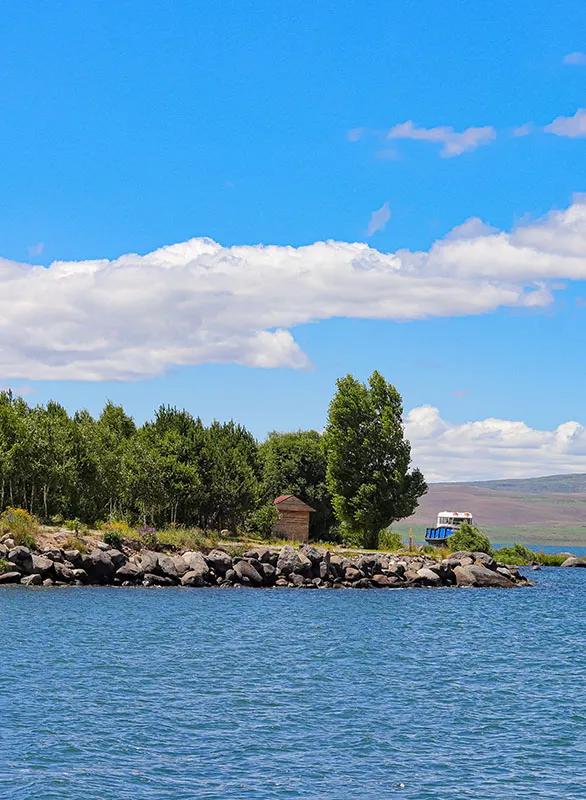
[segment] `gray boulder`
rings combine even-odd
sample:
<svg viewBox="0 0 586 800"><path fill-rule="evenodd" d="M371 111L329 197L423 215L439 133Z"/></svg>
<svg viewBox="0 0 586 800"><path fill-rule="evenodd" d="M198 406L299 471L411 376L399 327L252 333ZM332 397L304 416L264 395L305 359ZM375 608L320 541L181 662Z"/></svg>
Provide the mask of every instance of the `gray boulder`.
<svg viewBox="0 0 586 800"><path fill-rule="evenodd" d="M158 569L158 558L159 554L153 551L145 550L140 553L139 562L140 569L146 574L154 574Z"/></svg>
<svg viewBox="0 0 586 800"><path fill-rule="evenodd" d="M181 578L180 581L181 585L185 586L196 587L202 587L206 584L201 570L194 570L186 572Z"/></svg>
<svg viewBox="0 0 586 800"><path fill-rule="evenodd" d="M262 585L263 581L263 576L251 562L246 560L241 560L234 565L234 571L238 577L239 580L245 583L249 583L256 586Z"/></svg>
<svg viewBox="0 0 586 800"><path fill-rule="evenodd" d="M284 545L281 550L277 562L277 569L278 573L287 576L295 573L309 577L311 576L312 567L312 563L308 557L303 553L297 551L289 545Z"/></svg>
<svg viewBox="0 0 586 800"><path fill-rule="evenodd" d="M27 586L36 586L42 584L42 579L40 574L34 573L36 574L31 574L22 578L21 580L21 584Z"/></svg>
<svg viewBox="0 0 586 800"><path fill-rule="evenodd" d="M142 579L144 574L141 568L135 563L129 561L120 567L116 572L116 578L122 581L138 581Z"/></svg>
<svg viewBox="0 0 586 800"><path fill-rule="evenodd" d="M561 567L569 567L586 568L586 559L579 558L575 556L571 556L564 561L561 565Z"/></svg>
<svg viewBox="0 0 586 800"><path fill-rule="evenodd" d="M475 564L462 566L455 567L454 572L458 586L469 586L489 588L495 587L504 588L510 588L515 586L514 582L504 575L496 571L491 570L481 565Z"/></svg>
<svg viewBox="0 0 586 800"><path fill-rule="evenodd" d="M91 582L102 584L106 584L111 582L114 576L116 569L114 564L108 553L102 549L97 548L89 554L82 556L82 566L88 575Z"/></svg>
<svg viewBox="0 0 586 800"><path fill-rule="evenodd" d="M21 582L21 573L16 571L10 571L8 572L0 573L0 584L17 583Z"/></svg>
<svg viewBox="0 0 586 800"><path fill-rule="evenodd" d="M338 555L331 555L329 563L329 573L335 577L343 577L345 568L344 563L347 560Z"/></svg>
<svg viewBox="0 0 586 800"><path fill-rule="evenodd" d="M276 567L269 563L262 562L261 564L265 584L271 585L275 582L276 574Z"/></svg>
<svg viewBox="0 0 586 800"><path fill-rule="evenodd" d="M75 581L81 583L85 584L89 582L89 577L86 571L82 568L74 568L71 570Z"/></svg>
<svg viewBox="0 0 586 800"><path fill-rule="evenodd" d="M73 570L69 567L57 561L54 565L55 576L56 580L64 582L71 582L75 580L75 576Z"/></svg>
<svg viewBox="0 0 586 800"><path fill-rule="evenodd" d="M169 556L163 554L159 554L158 561L159 572L164 576L174 579L178 579L178 571L174 559ZM188 566L185 562L185 569L183 570L183 574L188 571Z"/></svg>
<svg viewBox="0 0 586 800"><path fill-rule="evenodd" d="M81 563L82 557L81 552L75 549L69 549L63 551L64 558L68 561L72 563L75 567L79 567Z"/></svg>
<svg viewBox="0 0 586 800"><path fill-rule="evenodd" d="M183 576L188 570L189 572L189 568L182 555L171 556L177 572L178 577Z"/></svg>
<svg viewBox="0 0 586 800"><path fill-rule="evenodd" d="M434 570L428 567L422 567L417 571L417 575L420 579L423 584L432 586L436 586L441 585L441 578L439 574Z"/></svg>
<svg viewBox="0 0 586 800"><path fill-rule="evenodd" d="M388 565L386 570L388 574L393 575L398 577L402 577L405 573L407 567L406 562L402 561L395 562L391 561Z"/></svg>
<svg viewBox="0 0 586 800"><path fill-rule="evenodd" d="M43 579L53 574L53 561L42 555L33 554L32 559L33 563L32 568L32 573L39 574Z"/></svg>
<svg viewBox="0 0 586 800"><path fill-rule="evenodd" d="M386 588L395 587L401 585L401 581L396 577L377 573L372 576L371 580L371 584L376 588Z"/></svg>
<svg viewBox="0 0 586 800"><path fill-rule="evenodd" d="M182 556L188 567L188 571L194 571L199 572L204 580L207 580L210 571L207 563L202 553L194 551L187 551Z"/></svg>
<svg viewBox="0 0 586 800"><path fill-rule="evenodd" d="M62 550L58 548L49 548L42 551L42 555L54 562L57 561L62 562L64 559L64 554Z"/></svg>
<svg viewBox="0 0 586 800"><path fill-rule="evenodd" d="M473 552L472 555L475 561L475 563L480 564L491 570L496 570L497 564L496 560L491 556L483 552Z"/></svg>
<svg viewBox="0 0 586 800"><path fill-rule="evenodd" d="M142 584L145 586L171 586L175 585L175 581L168 577L152 573L145 573Z"/></svg>
<svg viewBox="0 0 586 800"><path fill-rule="evenodd" d="M234 570L234 569L231 568L225 573L224 578L225 583L233 583L237 578L237 576Z"/></svg>
<svg viewBox="0 0 586 800"><path fill-rule="evenodd" d="M27 548L22 546L16 546L8 552L8 560L13 563L18 571L24 574L31 574L33 570L33 560L31 551Z"/></svg>
<svg viewBox="0 0 586 800"><path fill-rule="evenodd" d="M270 562L271 552L271 548L263 546L259 546L250 549L243 554L243 557L247 559L255 559L261 562L267 563Z"/></svg>
<svg viewBox="0 0 586 800"><path fill-rule="evenodd" d="M225 575L228 570L232 568L232 559L230 555L222 550L218 549L214 549L204 557L206 561L216 574L221 575Z"/></svg>
<svg viewBox="0 0 586 800"><path fill-rule="evenodd" d="M106 551L112 561L114 565L115 569L117 569L123 565L128 560L124 553L116 549L110 549Z"/></svg>
<svg viewBox="0 0 586 800"><path fill-rule="evenodd" d="M347 581L356 581L362 579L364 576L360 570L354 566L348 566L345 570L344 576Z"/></svg>

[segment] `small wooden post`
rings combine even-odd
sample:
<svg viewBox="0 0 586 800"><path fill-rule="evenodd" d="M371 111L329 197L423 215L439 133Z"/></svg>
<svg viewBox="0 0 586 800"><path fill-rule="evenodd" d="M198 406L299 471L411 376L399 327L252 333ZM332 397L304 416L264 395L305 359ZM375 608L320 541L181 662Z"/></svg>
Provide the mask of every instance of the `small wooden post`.
<svg viewBox="0 0 586 800"><path fill-rule="evenodd" d="M413 529L411 528L409 529L408 542L408 548L410 552L414 550L414 544Z"/></svg>

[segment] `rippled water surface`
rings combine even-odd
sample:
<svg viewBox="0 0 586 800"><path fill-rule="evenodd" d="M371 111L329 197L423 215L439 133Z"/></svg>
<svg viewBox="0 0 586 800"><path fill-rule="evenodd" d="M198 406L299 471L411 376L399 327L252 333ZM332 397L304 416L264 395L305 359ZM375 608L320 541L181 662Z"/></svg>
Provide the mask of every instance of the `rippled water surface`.
<svg viewBox="0 0 586 800"><path fill-rule="evenodd" d="M549 569L534 574L539 584L531 590L394 590L388 591L218 590L75 588L36 590L13 587L0 589L0 797L52 800L181 800L193 798L278 800L288 798L481 798L586 798L586 570Z"/></svg>

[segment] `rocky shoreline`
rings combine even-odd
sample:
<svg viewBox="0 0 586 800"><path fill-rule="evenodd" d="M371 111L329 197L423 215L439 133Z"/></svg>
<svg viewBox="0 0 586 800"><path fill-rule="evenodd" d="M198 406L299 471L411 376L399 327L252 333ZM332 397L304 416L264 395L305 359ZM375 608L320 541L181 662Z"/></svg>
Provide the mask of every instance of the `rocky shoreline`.
<svg viewBox="0 0 586 800"><path fill-rule="evenodd" d="M51 586L79 585L219 587L281 587L318 589L359 588L445 587L449 586L511 588L531 584L516 568L500 564L489 555L479 552L458 552L442 560L436 560L424 554L396 555L373 553L350 557L307 545L298 550L288 545L279 548L259 546L234 557L219 547L208 552L190 551L174 554L144 550L137 552L125 549L115 549L102 541L90 553L54 548L35 552L4 537L0 545L0 559L4 564L4 571L0 573L0 585Z"/></svg>

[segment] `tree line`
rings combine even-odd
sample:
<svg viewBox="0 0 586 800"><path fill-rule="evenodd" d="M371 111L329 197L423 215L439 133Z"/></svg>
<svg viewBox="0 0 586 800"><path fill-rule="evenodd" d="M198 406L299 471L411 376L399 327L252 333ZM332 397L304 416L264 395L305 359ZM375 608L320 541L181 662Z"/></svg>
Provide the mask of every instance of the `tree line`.
<svg viewBox="0 0 586 800"><path fill-rule="evenodd" d="M339 379L324 434L313 430L285 433L273 432L260 444L245 427L232 421L206 424L186 411L162 405L152 419L138 426L122 407L108 402L97 419L85 410L70 415L60 403L32 406L9 391L0 392L0 511L10 506L24 508L46 521L59 517L91 523L117 516L157 526L176 525L220 530L225 527L268 535L276 513L271 501L281 493L293 493L317 510L312 516L310 534L317 539L336 538L343 526L365 544L374 545L380 529L413 511L426 487L419 470L409 470L410 448L403 435L401 398L396 389L375 372L366 386L351 376Z"/></svg>

